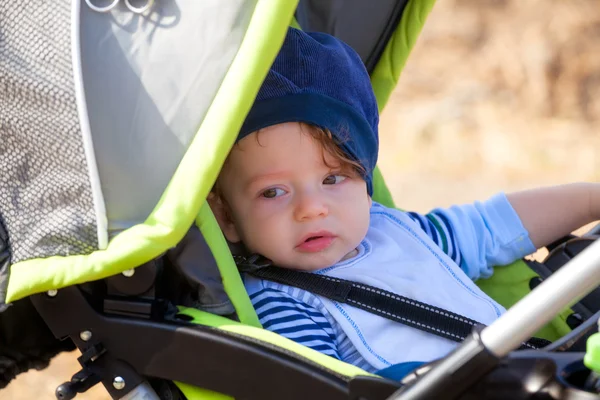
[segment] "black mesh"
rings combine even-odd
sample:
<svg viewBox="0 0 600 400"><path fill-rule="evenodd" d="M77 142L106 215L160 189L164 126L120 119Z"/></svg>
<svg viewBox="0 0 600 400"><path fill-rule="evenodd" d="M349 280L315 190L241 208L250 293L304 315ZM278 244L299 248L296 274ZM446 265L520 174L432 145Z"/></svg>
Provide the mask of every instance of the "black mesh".
<svg viewBox="0 0 600 400"><path fill-rule="evenodd" d="M71 57L70 22L71 17L70 2L20 0L0 2L0 217L7 228L11 244L13 264L27 259L57 255L66 255L90 253L97 248L97 230L91 190L76 108Z"/></svg>

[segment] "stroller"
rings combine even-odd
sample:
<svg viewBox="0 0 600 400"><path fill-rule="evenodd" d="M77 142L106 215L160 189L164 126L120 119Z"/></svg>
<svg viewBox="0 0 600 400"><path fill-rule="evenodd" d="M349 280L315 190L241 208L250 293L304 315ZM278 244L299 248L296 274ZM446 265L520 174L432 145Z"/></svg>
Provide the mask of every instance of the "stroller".
<svg viewBox="0 0 600 400"><path fill-rule="evenodd" d="M187 0L33 2L26 0L1 4L0 117L0 370L4 383L31 367L43 367L56 353L78 347L82 369L56 391L57 398L68 399L101 382L113 399L162 398L212 399L243 398L270 399L375 399L398 398L518 398L544 393L545 398L594 398L582 388L592 375L582 362L582 352L551 352L579 338L598 319L595 293L571 305L600 282L592 235L555 244L545 264L517 262L478 284L508 309L536 286L540 286L495 324L476 334L445 359L417 370L401 382L387 380L307 348L261 328L225 240L205 199L290 25L335 34L357 50L370 73L380 109L385 105L434 0L345 1L329 0L233 0L225 2ZM510 353L526 336L535 334L555 342L549 350ZM380 173L375 170L373 199L387 206L395 206ZM569 268L561 265L582 251Z"/></svg>

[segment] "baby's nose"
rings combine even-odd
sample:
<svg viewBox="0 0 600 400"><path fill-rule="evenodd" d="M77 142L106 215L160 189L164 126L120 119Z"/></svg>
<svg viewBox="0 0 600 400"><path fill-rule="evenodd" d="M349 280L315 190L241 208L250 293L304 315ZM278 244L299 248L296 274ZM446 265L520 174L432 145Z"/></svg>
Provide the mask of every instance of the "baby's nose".
<svg viewBox="0 0 600 400"><path fill-rule="evenodd" d="M329 208L324 200L321 196L315 195L307 195L300 198L295 208L295 218L300 221L313 219L316 218L321 218L327 216L329 211Z"/></svg>

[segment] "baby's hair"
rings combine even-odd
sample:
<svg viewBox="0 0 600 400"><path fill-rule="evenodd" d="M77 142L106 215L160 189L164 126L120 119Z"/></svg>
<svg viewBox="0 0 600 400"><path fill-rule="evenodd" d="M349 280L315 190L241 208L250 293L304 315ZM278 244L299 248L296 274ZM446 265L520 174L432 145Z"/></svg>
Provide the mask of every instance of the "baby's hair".
<svg viewBox="0 0 600 400"><path fill-rule="evenodd" d="M334 159L340 163L339 167L348 171L350 170L364 177L366 174L365 168L358 162L352 159L342 150L341 146L342 142L338 142L334 137L330 130L321 128L307 123L300 123L302 132L307 132L321 147L323 151L323 161L328 167L333 168L334 166L327 164L325 154L327 153L331 155Z"/></svg>

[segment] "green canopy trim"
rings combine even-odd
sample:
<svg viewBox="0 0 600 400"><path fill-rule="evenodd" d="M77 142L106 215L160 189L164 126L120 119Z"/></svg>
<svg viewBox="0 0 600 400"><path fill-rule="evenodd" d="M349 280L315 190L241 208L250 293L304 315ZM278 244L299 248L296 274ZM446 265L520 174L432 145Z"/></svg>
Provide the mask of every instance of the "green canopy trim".
<svg viewBox="0 0 600 400"><path fill-rule="evenodd" d="M373 175L373 200L387 207L392 208L396 208L392 195L387 186L380 170L376 165Z"/></svg>
<svg viewBox="0 0 600 400"><path fill-rule="evenodd" d="M215 259L220 272L224 288L236 311L238 317L241 322L256 327L261 327L258 317L246 291L244 285L225 238L207 202L205 202L197 219L196 223L200 230Z"/></svg>
<svg viewBox="0 0 600 400"><path fill-rule="evenodd" d="M380 112L382 111L387 101L398 81L401 72L424 24L426 19L436 0L410 0L406 6L399 24L389 41L380 59L371 76L371 81L377 100Z"/></svg>

